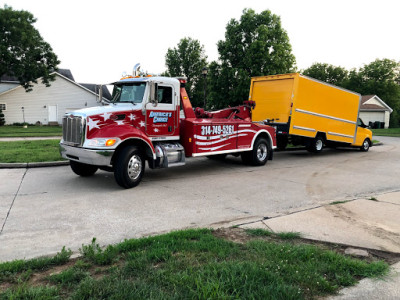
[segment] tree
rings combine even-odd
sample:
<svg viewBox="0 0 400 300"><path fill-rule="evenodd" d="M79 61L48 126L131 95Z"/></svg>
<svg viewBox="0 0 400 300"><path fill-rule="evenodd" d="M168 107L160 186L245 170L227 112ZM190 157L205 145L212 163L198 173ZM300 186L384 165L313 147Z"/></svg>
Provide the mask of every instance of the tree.
<svg viewBox="0 0 400 300"><path fill-rule="evenodd" d="M302 73L307 76L338 86L344 86L347 81L349 76L349 72L345 69L341 67L337 67L326 63L314 63L312 66L304 70Z"/></svg>
<svg viewBox="0 0 400 300"><path fill-rule="evenodd" d="M29 12L23 10L19 11L15 11L11 7L5 6L0 9L0 77L4 75L12 76L17 78L26 91L31 91L33 86L32 83L37 83L37 79L41 77L41 82L47 86L50 86L50 81L55 81L55 75L50 74L57 69L59 62L50 45L44 41L37 29L35 29L33 25L36 21L33 15Z"/></svg>
<svg viewBox="0 0 400 300"><path fill-rule="evenodd" d="M202 76L202 70L207 64L207 57L204 52L204 47L198 41L188 37L180 40L176 48L171 49L169 48L165 57L166 61L167 70L166 74L173 77L179 76L183 76L187 77L186 89L193 105L194 106L200 106L203 102L203 86L204 82Z"/></svg>
<svg viewBox="0 0 400 300"><path fill-rule="evenodd" d="M400 127L400 63L394 60L386 59L377 59L361 68L360 68L358 72L354 71L350 72L349 80L346 87L364 95L371 95L369 94L377 95L389 105L393 110L390 120L390 127Z"/></svg>
<svg viewBox="0 0 400 300"><path fill-rule="evenodd" d="M352 70L349 72L341 67L337 67L323 63L315 63L309 69L304 70L303 74L359 93L363 95L377 95L389 105L393 110L390 119L390 127L400 127L400 62L388 59L377 59L361 68Z"/></svg>
<svg viewBox="0 0 400 300"><path fill-rule="evenodd" d="M209 82L210 91L209 96L211 104L215 108L223 107L227 105L236 105L248 98L251 76L271 75L290 72L294 70L295 66L295 60L287 33L281 26L280 18L267 10L257 14L251 9L245 9L240 20L231 19L226 27L225 40L221 40L217 43L220 62L214 62L210 65Z"/></svg>

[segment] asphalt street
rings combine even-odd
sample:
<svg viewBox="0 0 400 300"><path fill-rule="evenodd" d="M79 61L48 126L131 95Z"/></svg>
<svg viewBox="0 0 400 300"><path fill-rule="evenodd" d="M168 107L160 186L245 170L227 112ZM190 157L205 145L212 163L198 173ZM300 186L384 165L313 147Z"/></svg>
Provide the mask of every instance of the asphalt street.
<svg viewBox="0 0 400 300"><path fill-rule="evenodd" d="M373 147L366 153L353 149L326 149L318 155L311 154L304 150L276 152L273 160L263 167L244 166L239 158L230 157L221 162L204 158L188 159L186 166L168 169L152 170L147 169L144 179L138 187L129 190L121 189L115 182L112 173L100 171L92 177L82 178L72 173L69 166L20 169L0 169L0 261L22 258L29 258L57 252L65 245L75 251L96 236L100 244L116 243L126 238L133 238L191 227L214 227L248 223L310 209L335 201L372 197L376 194L400 190L400 138L376 137L385 145Z"/></svg>

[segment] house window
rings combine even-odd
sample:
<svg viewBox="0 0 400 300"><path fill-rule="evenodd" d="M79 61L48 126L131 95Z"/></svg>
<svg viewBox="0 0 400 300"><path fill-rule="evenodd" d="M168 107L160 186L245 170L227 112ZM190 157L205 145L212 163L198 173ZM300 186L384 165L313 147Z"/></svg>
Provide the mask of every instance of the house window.
<svg viewBox="0 0 400 300"><path fill-rule="evenodd" d="M6 111L6 104L4 103L0 103L0 110L5 111Z"/></svg>

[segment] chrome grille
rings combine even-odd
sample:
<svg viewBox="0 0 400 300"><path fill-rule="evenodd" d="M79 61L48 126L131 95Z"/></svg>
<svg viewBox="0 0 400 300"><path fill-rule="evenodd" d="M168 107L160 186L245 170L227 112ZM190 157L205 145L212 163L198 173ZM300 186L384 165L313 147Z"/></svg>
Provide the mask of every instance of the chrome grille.
<svg viewBox="0 0 400 300"><path fill-rule="evenodd" d="M65 116L63 119L63 138L64 142L68 144L72 144L75 146L81 146L83 141L84 131L84 125L83 118L80 116L76 116L68 115L70 116Z"/></svg>

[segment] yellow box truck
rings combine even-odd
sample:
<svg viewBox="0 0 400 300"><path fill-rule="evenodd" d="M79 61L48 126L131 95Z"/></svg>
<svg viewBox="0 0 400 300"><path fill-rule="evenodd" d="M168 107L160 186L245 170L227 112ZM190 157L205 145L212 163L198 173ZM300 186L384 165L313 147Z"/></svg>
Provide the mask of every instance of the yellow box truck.
<svg viewBox="0 0 400 300"><path fill-rule="evenodd" d="M263 122L276 128L278 149L285 149L288 143L296 145L305 145L310 152L321 152L324 145L332 147L345 146L357 147L367 152L372 143L372 133L359 118L359 114L361 95L357 93L316 80L298 73L293 74L253 77L251 81L249 100L255 101L256 105L253 111L253 121Z"/></svg>

